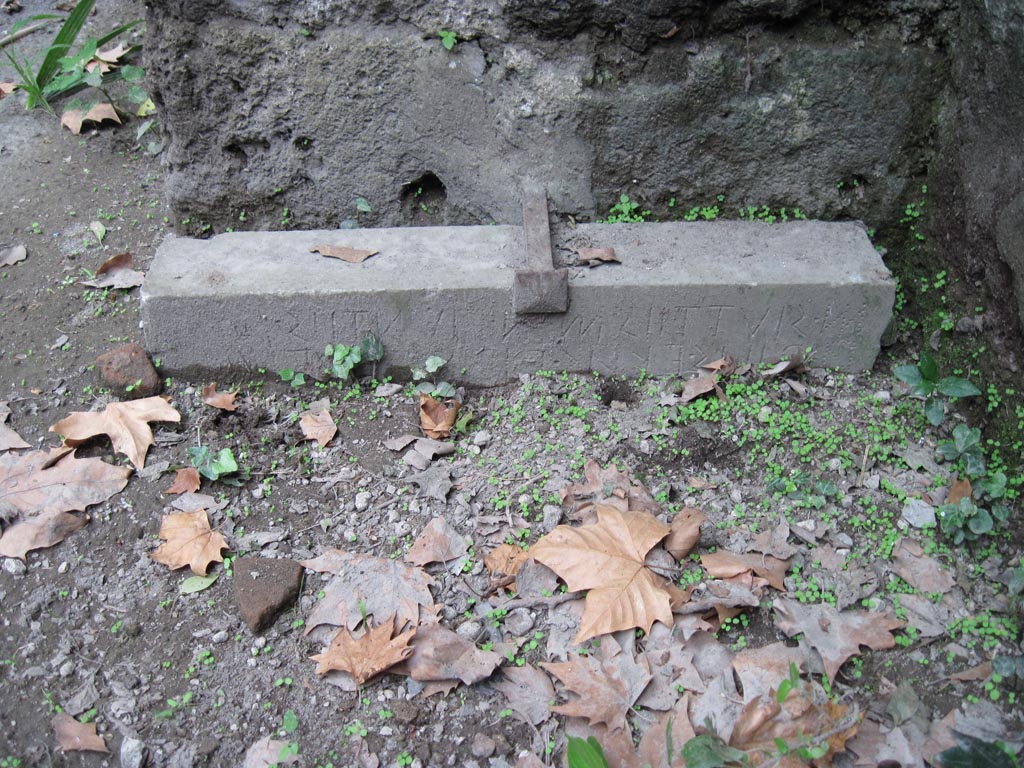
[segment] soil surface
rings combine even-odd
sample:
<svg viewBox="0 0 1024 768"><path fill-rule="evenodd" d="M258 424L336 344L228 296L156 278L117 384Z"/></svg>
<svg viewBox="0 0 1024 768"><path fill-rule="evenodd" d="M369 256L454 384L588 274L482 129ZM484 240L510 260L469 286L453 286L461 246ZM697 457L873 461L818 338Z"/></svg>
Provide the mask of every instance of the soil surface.
<svg viewBox="0 0 1024 768"><path fill-rule="evenodd" d="M931 428L892 371L901 361L886 352L868 375L851 376L812 367L768 378L743 365L720 380L720 388L687 402L682 380L704 372L680 372L680 380L604 379L588 374L537 371L504 388L461 392L464 420L448 455L410 457L384 442L419 430L418 398L409 385L380 389L367 365L348 383L311 370L298 388L268 370L216 384L236 394L237 410L223 411L202 403L203 382L164 377L164 393L182 420L154 425L155 443L122 492L82 513L89 524L55 546L0 560L0 766L237 766L260 739L278 739L305 766L491 766L564 764L567 731L586 733L585 721L546 711L552 697L536 693L534 706L507 697L499 670L472 684L438 686L389 672L354 689L344 675L318 676L311 656L323 652L336 628L310 621L337 577L307 568L298 597L257 634L243 620L236 587L241 556L305 562L336 549L401 564L430 521L442 518L469 543L468 555L454 564L427 564L438 621L506 669L598 656L595 642L574 645L580 603L567 601L556 581L511 593L484 567L484 557L502 542L529 546L560 524L578 526L588 498L616 497L622 478L565 494L585 481L586 463L619 468L650 495L645 507L666 524L695 507L707 516L692 555L677 561L657 547L648 564L708 606L696 613L677 608L677 621L693 630L677 647L720 662L676 669L658 698L624 705L635 740L685 692L708 704L713 689L742 701L745 678L733 678L728 659L782 641L801 653L801 671L841 705L862 712L859 748L828 758L841 765L874 765L887 758L909 766L951 744L948 728L1020 746L1021 677L986 668L1021 670L1020 584L1019 512L971 545L955 546L947 533L921 523L946 498L956 466L935 453L957 424L983 423L991 441L997 421L1011 426L1001 445L986 444L988 477L1002 468L1013 496L1021 481L1020 410L978 359L965 360L962 372L987 390L973 411L953 403L942 427ZM49 427L72 412L98 410L132 393L113 392L97 379L96 357L128 341L145 344L138 322L138 289L95 289L81 285L107 258L126 251L144 272L162 237L176 225L163 205L160 159L137 145L134 124L73 135L42 109L26 113L18 93L0 102L0 249L24 243L28 258L0 270L0 398L12 411L6 423L36 450L60 443ZM902 627L846 661L829 686L818 652L783 631L779 600L896 617ZM164 514L201 507L226 540L228 561L210 566L217 579L201 592L182 592L189 574L153 560ZM744 570L751 605L714 601L726 578L700 559L718 550L788 560L780 590ZM199 498L166 493L195 446L231 450L245 476L240 485L203 479ZM59 750L51 721L59 711L95 724L110 754ZM323 397L339 431L324 447L303 438L299 418ZM657 626L650 632L618 632L615 640L638 659L655 644ZM101 437L81 445L76 455L131 466ZM372 584L360 594L341 594L382 625ZM424 340L424 355L444 355L443 340ZM552 677L557 703L577 700ZM719 731L732 728L727 709L717 708ZM98 220L106 227L101 243L89 226ZM969 349L985 347L984 336L972 336Z"/></svg>

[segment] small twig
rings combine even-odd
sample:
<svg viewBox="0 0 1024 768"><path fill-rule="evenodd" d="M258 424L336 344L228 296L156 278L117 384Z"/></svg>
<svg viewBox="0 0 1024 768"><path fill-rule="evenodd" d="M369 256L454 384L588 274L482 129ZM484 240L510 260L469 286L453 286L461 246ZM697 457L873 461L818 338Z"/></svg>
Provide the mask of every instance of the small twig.
<svg viewBox="0 0 1024 768"><path fill-rule="evenodd" d="M858 487L863 487L865 474L866 474L866 468L870 446L869 444L865 444L864 454L862 460L861 469L857 484Z"/></svg>
<svg viewBox="0 0 1024 768"><path fill-rule="evenodd" d="M496 606L496 608L510 610L523 607L528 608L541 606L554 607L561 604L581 597L577 592L568 592L563 594L550 597L528 598L515 598Z"/></svg>
<svg viewBox="0 0 1024 768"><path fill-rule="evenodd" d="M4 38L0 39L0 49L1 49L45 27L46 23L37 23L39 24L30 25L23 28L17 32L10 35Z"/></svg>

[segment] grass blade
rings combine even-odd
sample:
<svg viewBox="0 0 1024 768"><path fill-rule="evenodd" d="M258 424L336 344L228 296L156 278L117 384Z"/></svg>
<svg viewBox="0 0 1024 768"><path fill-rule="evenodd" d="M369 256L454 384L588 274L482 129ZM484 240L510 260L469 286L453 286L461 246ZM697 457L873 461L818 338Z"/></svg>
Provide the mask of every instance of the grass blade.
<svg viewBox="0 0 1024 768"><path fill-rule="evenodd" d="M36 75L36 84L40 89L44 88L57 73L60 59L74 42L95 4L95 0L79 0L78 4L67 18L54 39L53 44L49 49ZM35 106L32 95L29 96L28 108Z"/></svg>

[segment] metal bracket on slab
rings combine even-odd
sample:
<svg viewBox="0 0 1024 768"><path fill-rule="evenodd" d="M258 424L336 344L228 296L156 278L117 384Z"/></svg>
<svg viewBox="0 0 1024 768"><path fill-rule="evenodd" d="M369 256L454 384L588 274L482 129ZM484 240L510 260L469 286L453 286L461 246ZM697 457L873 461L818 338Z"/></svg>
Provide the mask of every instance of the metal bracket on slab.
<svg viewBox="0 0 1024 768"><path fill-rule="evenodd" d="M569 303L568 272L564 269L555 269L552 252L547 197L544 187L533 182L526 182L523 187L523 226L526 251L526 268L515 270L512 295L515 314L554 314L567 312Z"/></svg>

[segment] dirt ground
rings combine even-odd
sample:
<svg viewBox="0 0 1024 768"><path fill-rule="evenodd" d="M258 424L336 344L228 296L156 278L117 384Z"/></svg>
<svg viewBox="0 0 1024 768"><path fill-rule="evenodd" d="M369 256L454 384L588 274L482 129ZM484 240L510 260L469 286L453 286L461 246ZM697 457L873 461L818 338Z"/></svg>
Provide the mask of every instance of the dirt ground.
<svg viewBox="0 0 1024 768"><path fill-rule="evenodd" d="M453 570L428 565L441 623L481 647L500 651L505 668L565 661L581 653L570 641L579 622L560 595L517 598L493 587L482 558L503 541L527 545L572 519L560 492L583 481L586 461L618 466L647 489L664 523L692 507L708 516L693 554L784 552L789 564L783 590L750 584L759 601L736 610L699 612L708 625L698 633L724 659L783 640L806 655L806 676L822 680L817 654L782 631L772 603L777 599L895 615L903 624L892 647L862 651L844 664L826 693L863 714L860 747L833 758L840 765L875 765L885 758L910 766L950 743L947 727L1020 747L1021 678L991 671L1021 658L1021 615L1012 580L1020 570L1019 508L998 534L958 547L942 532L912 522L915 498L929 508L945 499L953 466L936 459L936 448L958 422L984 424L989 470L1004 468L1013 495L1021 486L1021 427L1001 372L985 369L981 353L966 356L961 370L987 393L971 411L954 405L942 428L932 428L891 372L914 351L883 352L873 372L855 377L817 369L767 379L745 368L722 380L723 396L680 402L678 381L535 372L504 388L464 391L463 413L472 412L450 455L432 458L426 478L383 443L418 429L417 402L408 387L380 396L365 367L357 384L333 382L314 370L303 387L292 387L270 370L216 384L237 394L238 410L227 413L202 404L202 382L166 376L165 391L182 421L155 425L156 443L123 492L87 510L89 524L56 546L2 561L0 573L0 766L241 766L251 745L268 736L297 746L300 766L491 766L563 764L566 732L584 726L512 701L499 689L503 673L432 695L411 678L388 673L351 692L318 676L310 657L327 646L328 627L305 631L331 576L307 570L299 598L264 633L254 634L241 619L230 569L214 564L218 580L202 592L181 593L187 574L153 561L162 517L177 498L166 493L175 469L189 466L188 447L230 448L250 478L239 487L204 479L202 489L213 527L227 538L230 556L308 560L335 548L399 562L430 521L441 516L471 542L470 558ZM162 202L160 159L137 146L133 125L72 135L42 110L26 112L18 95L0 101L0 249L24 243L28 257L0 271L0 397L12 411L7 424L38 450L60 444L48 427L72 412L100 409L118 398L99 383L93 360L126 341L145 343L138 322L138 290L90 289L80 282L112 255L128 251L143 272L174 223ZM58 711L95 723L111 754L60 751L50 721ZM324 396L340 431L324 449L304 439L296 419ZM709 597L717 585L697 557L659 565L674 583ZM942 589L913 588L899 554L906 540L923 545L912 571L937 566ZM705 698L720 681L721 666L676 677L675 700L686 690ZM634 739L670 704L628 703ZM85 444L77 453L127 465L102 438ZM988 339L948 330L942 341L978 353ZM627 631L615 638L637 655L653 637ZM758 548L757 535L775 531L774 549ZM95 220L107 228L101 244L89 227ZM908 322L902 337L925 343ZM558 702L575 699L556 686Z"/></svg>

